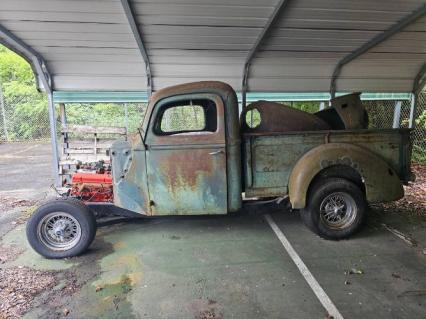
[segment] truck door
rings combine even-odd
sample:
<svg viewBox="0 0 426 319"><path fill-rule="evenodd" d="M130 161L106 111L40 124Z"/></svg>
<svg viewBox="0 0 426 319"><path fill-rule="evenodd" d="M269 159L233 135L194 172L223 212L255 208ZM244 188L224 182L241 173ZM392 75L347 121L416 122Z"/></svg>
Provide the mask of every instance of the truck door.
<svg viewBox="0 0 426 319"><path fill-rule="evenodd" d="M150 214L155 215L185 215L208 214L223 214L227 212L227 185L224 110L223 102L218 96L210 94L191 94L171 97L161 100L154 106L146 137L147 153L147 166L148 186L150 198Z"/></svg>

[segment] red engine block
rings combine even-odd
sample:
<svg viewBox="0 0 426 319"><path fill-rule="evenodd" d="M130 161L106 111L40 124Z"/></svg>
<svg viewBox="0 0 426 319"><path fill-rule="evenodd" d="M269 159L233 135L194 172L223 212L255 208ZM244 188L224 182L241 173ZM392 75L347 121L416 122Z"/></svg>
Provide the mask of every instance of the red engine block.
<svg viewBox="0 0 426 319"><path fill-rule="evenodd" d="M86 173L75 173L72 177L72 184L71 191L70 195L78 198L85 202L113 202L113 195L112 178L109 173L100 174Z"/></svg>

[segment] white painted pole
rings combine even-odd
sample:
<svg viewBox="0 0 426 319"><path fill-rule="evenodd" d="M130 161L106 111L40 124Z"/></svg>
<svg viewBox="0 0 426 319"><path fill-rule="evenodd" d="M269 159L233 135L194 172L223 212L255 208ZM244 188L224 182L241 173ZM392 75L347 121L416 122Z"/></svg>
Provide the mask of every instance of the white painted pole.
<svg viewBox="0 0 426 319"><path fill-rule="evenodd" d="M54 186L58 187L62 186L60 182L59 169L59 157L58 148L56 122L55 110L53 98L53 93L48 91L48 103L49 119L50 125L51 141L52 153L53 161L52 166L54 177Z"/></svg>
<svg viewBox="0 0 426 319"><path fill-rule="evenodd" d="M414 128L415 124L415 119L416 107L417 101L416 96L413 92L411 95L410 118L409 116L409 128Z"/></svg>
<svg viewBox="0 0 426 319"><path fill-rule="evenodd" d="M393 127L395 129L400 127L400 122L401 108L402 102L400 101L396 101L394 109Z"/></svg>

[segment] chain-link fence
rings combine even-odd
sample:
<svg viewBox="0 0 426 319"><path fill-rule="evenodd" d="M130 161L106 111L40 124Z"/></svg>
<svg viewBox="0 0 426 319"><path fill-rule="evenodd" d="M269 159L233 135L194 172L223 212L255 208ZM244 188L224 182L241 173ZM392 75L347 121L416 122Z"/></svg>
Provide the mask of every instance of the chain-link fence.
<svg viewBox="0 0 426 319"><path fill-rule="evenodd" d="M129 133L136 132L141 125L146 109L147 103L65 103L66 115L66 120L68 124L72 124L109 127L125 127ZM61 114L58 110L56 114ZM59 123L58 128L61 127Z"/></svg>
<svg viewBox="0 0 426 319"><path fill-rule="evenodd" d="M0 142L12 142L50 140L50 128L47 104L47 99L42 93L35 102L33 93L28 95L20 95L7 97L2 95L0 89ZM99 126L126 127L129 132L135 132L140 125L146 110L146 103L71 103L66 105L67 123L72 124ZM58 137L61 129L59 105L56 105Z"/></svg>
<svg viewBox="0 0 426 319"><path fill-rule="evenodd" d="M418 96L415 118L416 125L412 135L413 147L413 153L412 160L415 162L426 162L426 93L424 92ZM369 115L370 128L392 128L394 123L394 112L397 101L383 100L376 100L372 101L362 101ZM401 109L399 122L399 126L407 128L409 125L411 102L408 100L403 100L401 104Z"/></svg>
<svg viewBox="0 0 426 319"><path fill-rule="evenodd" d="M17 92L17 94L4 94L3 87L0 82L0 142L29 141L33 140L48 139L50 130L49 122L48 118L47 99L45 95L35 91L29 92Z"/></svg>

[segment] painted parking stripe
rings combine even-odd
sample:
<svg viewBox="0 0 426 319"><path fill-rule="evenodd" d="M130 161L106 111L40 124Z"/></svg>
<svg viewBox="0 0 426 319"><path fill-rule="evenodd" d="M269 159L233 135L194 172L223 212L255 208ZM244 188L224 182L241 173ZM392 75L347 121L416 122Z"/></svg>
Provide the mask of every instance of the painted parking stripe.
<svg viewBox="0 0 426 319"><path fill-rule="evenodd" d="M302 275L313 291L321 303L330 315L335 319L343 319L343 317L334 304L323 289L302 260L278 226L274 221L269 214L264 216L266 220L276 235L299 270Z"/></svg>

